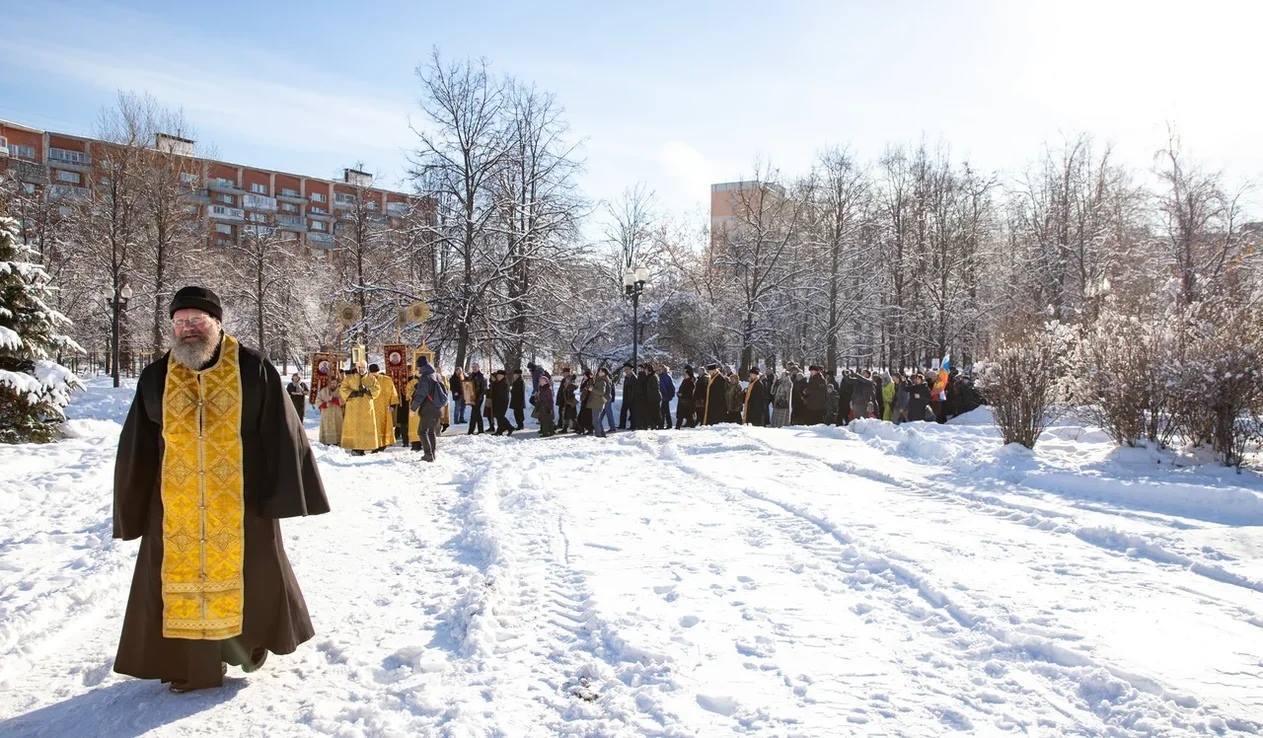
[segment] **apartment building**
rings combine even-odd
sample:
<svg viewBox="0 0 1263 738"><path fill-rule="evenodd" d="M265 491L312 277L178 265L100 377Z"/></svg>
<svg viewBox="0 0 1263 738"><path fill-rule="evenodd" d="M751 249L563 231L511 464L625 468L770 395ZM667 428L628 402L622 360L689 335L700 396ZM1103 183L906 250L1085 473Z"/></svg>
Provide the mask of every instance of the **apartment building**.
<svg viewBox="0 0 1263 738"><path fill-rule="evenodd" d="M716 253L730 232L737 228L739 212L744 208L758 208L760 199L764 197L782 198L786 195L784 188L778 184L753 180L745 180L712 184L710 203L710 244L712 253Z"/></svg>
<svg viewBox="0 0 1263 738"><path fill-rule="evenodd" d="M423 199L400 192L374 187L372 175L348 167L339 181L196 157L192 140L159 133L151 147L175 155L190 212L206 221L208 238L212 244L233 243L248 235L291 237L315 248L332 249L339 223L353 213L363 213L385 226L399 226L409 213L426 205ZM115 144L96 139L48 131L0 120L0 167L6 168L27 194L41 194L51 202L69 201L88 198L92 185L102 178L93 163Z"/></svg>

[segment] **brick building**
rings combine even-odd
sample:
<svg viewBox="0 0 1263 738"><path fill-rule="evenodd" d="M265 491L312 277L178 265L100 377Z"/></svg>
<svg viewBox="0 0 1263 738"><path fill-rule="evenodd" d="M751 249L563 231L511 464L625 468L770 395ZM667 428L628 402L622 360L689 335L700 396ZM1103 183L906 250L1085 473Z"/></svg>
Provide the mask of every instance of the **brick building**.
<svg viewBox="0 0 1263 738"><path fill-rule="evenodd" d="M174 155L190 213L205 222L207 237L212 243L236 242L246 234L291 236L314 248L332 248L339 220L357 209L386 226L397 226L422 201L414 195L373 187L371 174L347 168L339 181L196 157L192 140L159 133L151 148ZM99 158L115 144L91 138L36 129L0 119L0 168L5 168L28 195L40 195L53 202L87 198L94 181L100 181L101 173L94 168L94 157Z"/></svg>

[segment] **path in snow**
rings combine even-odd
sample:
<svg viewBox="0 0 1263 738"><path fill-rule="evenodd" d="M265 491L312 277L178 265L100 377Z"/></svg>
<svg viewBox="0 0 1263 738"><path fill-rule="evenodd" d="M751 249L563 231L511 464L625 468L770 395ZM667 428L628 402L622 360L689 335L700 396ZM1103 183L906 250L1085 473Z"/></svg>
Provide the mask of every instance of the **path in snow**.
<svg viewBox="0 0 1263 738"><path fill-rule="evenodd" d="M334 513L283 523L287 546L319 632L313 641L248 678L233 670L223 690L179 696L109 671L137 544L110 541L109 490L118 425L128 394L94 387L70 425L80 436L51 446L0 448L0 735L717 735L941 735L957 732L1033 735L1208 735L1259 732L1263 714L1263 488L1257 476L1129 466L1083 429L1055 427L1038 456L1000 448L988 425L902 426L860 422L853 430L717 428L679 432L621 433L610 438L446 437L435 465L399 448L365 458L316 447Z"/></svg>

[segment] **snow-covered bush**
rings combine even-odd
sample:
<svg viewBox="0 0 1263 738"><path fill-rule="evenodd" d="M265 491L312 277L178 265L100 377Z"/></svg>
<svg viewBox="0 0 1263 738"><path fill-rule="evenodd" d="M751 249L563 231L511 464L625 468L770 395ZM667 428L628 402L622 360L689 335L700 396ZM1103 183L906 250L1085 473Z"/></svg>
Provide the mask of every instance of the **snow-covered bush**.
<svg viewBox="0 0 1263 738"><path fill-rule="evenodd" d="M1032 449L1045 428L1056 417L1058 404L1069 396L1068 364L1075 337L1072 329L1054 321L1040 327L1014 332L1002 338L993 349L988 360L980 363L977 368L977 384L989 402L1005 443L1017 443Z"/></svg>
<svg viewBox="0 0 1263 738"><path fill-rule="evenodd" d="M1263 322L1258 315L1263 302L1258 295L1245 295L1238 293L1193 305L1182 328L1180 355L1174 374L1173 409L1182 435L1192 444L1209 444L1222 463L1231 466L1241 466L1250 445L1259 441L1260 420L1263 416Z"/></svg>
<svg viewBox="0 0 1263 738"><path fill-rule="evenodd" d="M47 305L54 290L47 272L33 260L34 250L19 241L17 221L0 216L0 442L9 443L28 441L46 442L56 437L58 424L74 390L80 388L80 384L72 372L53 360L59 352L78 351L79 347L61 332L71 324L68 319Z"/></svg>
<svg viewBox="0 0 1263 738"><path fill-rule="evenodd" d="M1074 363L1072 391L1074 401L1085 406L1093 420L1119 445L1134 446L1144 437L1163 445L1169 442L1174 430L1169 406L1174 335L1169 317L1144 319L1123 313L1108 301L1092 321L1083 327Z"/></svg>

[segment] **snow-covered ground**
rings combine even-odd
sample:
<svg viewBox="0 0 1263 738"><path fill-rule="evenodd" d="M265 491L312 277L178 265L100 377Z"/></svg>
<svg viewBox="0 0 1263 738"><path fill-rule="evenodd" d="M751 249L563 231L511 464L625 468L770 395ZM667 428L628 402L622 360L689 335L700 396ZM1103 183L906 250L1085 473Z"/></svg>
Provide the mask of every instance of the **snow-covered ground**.
<svg viewBox="0 0 1263 738"><path fill-rule="evenodd" d="M1001 445L984 409L947 426L858 423L852 428L764 429L729 426L677 432L615 433L611 438L446 437L432 466L402 448L364 457L316 446L334 513L283 523L290 555L319 632L313 641L248 678L233 669L223 690L182 695L110 672L137 544L110 540L112 469L118 430L131 395L95 381L71 409L73 438L48 446L0 447L0 735L449 735L453 736L692 735L1233 735L1263 731L1263 479L1251 472L1173 466L1171 455L1112 449L1102 432L1068 423L1050 429L1035 454Z"/></svg>

